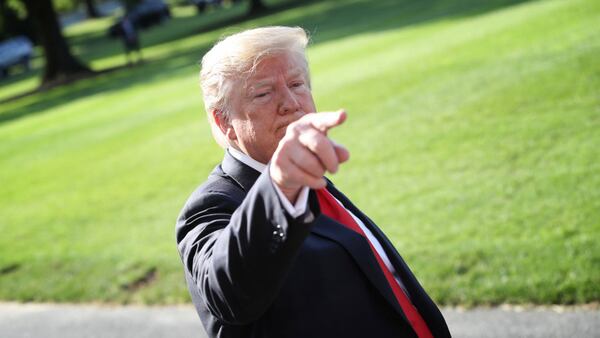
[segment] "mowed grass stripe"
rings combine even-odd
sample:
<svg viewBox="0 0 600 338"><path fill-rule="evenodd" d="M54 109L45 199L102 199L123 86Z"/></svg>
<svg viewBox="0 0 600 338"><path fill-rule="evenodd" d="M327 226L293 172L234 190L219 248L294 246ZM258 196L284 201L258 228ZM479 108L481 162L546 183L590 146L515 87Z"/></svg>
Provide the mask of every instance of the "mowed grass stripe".
<svg viewBox="0 0 600 338"><path fill-rule="evenodd" d="M476 257L469 235L477 234L476 240L482 240L489 230L509 238L510 233L544 234L550 230L535 226L564 213L562 209L571 210L551 223L560 228L579 228L585 244L591 233L598 234L597 217L598 202L592 202L584 206L568 201L575 196L597 195L576 182L585 178L595 188L598 183L596 165L581 170L579 180L564 165L573 166L572 161L582 161L587 166L589 156L598 156L594 131L597 127L598 100L591 85L572 89L570 83L581 86L581 77L593 84L589 69L598 62L593 59L598 50L597 46L586 44L595 32L594 25L597 15L572 24L575 33L569 30L563 34L554 25L573 16L572 11L558 12L543 28L533 19L502 34L523 37L518 50L509 45L504 49L510 52L509 58L500 58L497 48L488 57L492 62L481 60L468 60L469 51L494 46L494 40L474 41L473 45L461 45L452 50L441 50L463 62L464 70L449 63L440 67L421 59L422 66L428 73L403 66L395 85L393 78L378 82L385 72L375 73L368 85L350 82L341 90L348 99L356 101L354 121L367 132L357 135L358 128L349 128L355 135L350 140L358 140L352 149L360 154L371 153L366 163L379 163L381 170L375 168L362 176L342 175L338 181L347 182L346 190L358 190L354 197L373 207L370 214L385 212L378 205L389 205L390 196L378 193L382 187L374 184L372 189L363 187L377 175L387 178L386 188L415 186L415 193L406 196L399 190L392 200L408 201L424 193L435 205L414 203L423 215L408 217L412 222L403 227L404 217L398 217L398 209L387 209L390 227L399 243L414 246L414 229L420 229L422 242L417 242L416 258L432 244L432 234L438 233L440 244L448 240L446 230L440 228L455 222L456 229L462 231L467 253ZM512 197L497 199L499 184L531 187L544 186L557 175L555 171L567 172L569 181L551 196L528 194L521 202L532 204L535 211L520 210L521 201L512 201ZM568 280L554 281L555 270L542 276L532 276L539 281L551 281L556 287L553 296L568 302L573 282ZM506 284L530 285L529 271L537 269L529 262L514 269L520 274L504 278ZM590 292L597 297L598 274L593 273L577 296ZM505 156L485 156L502 149L509 157L520 156L526 160L508 167L503 161ZM378 97L365 97L353 92L351 88L387 98L390 103L386 106L376 105ZM548 235L545 240L556 244L547 251L560 253L563 245L560 238ZM533 181L522 180L512 183L511 177L519 167L521 176L543 176ZM584 261L597 263L598 247L592 244ZM453 297L450 302L467 302L474 293L461 295L450 289ZM466 291L474 283L472 274L462 285L446 284L447 289L458 287ZM438 160L423 169L423 159L415 153L415 144L424 150L425 161ZM554 160L536 163L546 150L556 153ZM504 301L493 289L484 298L489 302ZM495 266L482 257L478 262L488 274ZM470 269L461 267L463 258L451 257L460 274ZM422 173L431 173L432 186L424 189ZM408 78L421 80L422 86L406 80L407 93L402 91L402 79ZM461 204L460 210L449 215L441 212L454 204ZM532 301L547 302L552 291L542 296L532 296ZM485 168L507 168L506 172L490 171L486 183ZM498 288L498 284L479 276L482 281L476 284L488 283L490 288ZM487 226L485 216L503 224L494 230L494 223ZM570 145L561 147L562 139L556 140L556 129ZM482 217L483 224L469 224L469 218ZM583 210L591 211L586 216L571 220ZM436 222L428 222L428 214L440 216ZM360 69L361 59L348 68ZM361 114L371 116L370 124L364 121ZM464 148L472 148L477 154L466 154ZM441 173L437 166L452 165ZM432 275L439 276L436 266L432 265ZM465 191L472 193L468 199L460 195ZM468 94L461 97L451 97L458 92ZM568 110L558 109L562 105L573 106ZM538 36L529 27L537 25ZM419 177L407 177L406 173L416 173ZM582 99L570 104L579 93ZM578 148L577 152L567 151L568 147ZM570 266L574 270L584 271L578 266ZM353 182L368 182L359 187ZM327 70L335 73L335 67L338 63ZM396 134L396 140L385 134ZM406 178L397 185L393 181ZM532 257L537 254L525 249ZM518 149L527 144L530 149ZM432 55L433 60L443 55ZM446 154L454 149L457 154ZM435 156L436 148L442 153ZM338 48L340 56L346 54ZM549 44L551 48L539 49ZM395 164L385 164L397 160Z"/></svg>
<svg viewBox="0 0 600 338"><path fill-rule="evenodd" d="M598 149L599 102L598 89L598 5L592 1L494 2L483 4L466 1L397 2L338 1L313 3L241 24L237 28L268 24L300 24L315 34L309 51L315 96L320 111L347 107L351 118L331 135L349 147L353 157L332 180L383 227L435 299L444 304L529 303L584 303L600 299L600 248L594 239L600 235ZM0 180L1 212L0 267L19 266L0 278L0 298L21 300L171 303L188 300L174 243L173 222L188 193L203 180L223 154L210 138L197 84L198 58L227 28L189 36L196 21L189 8L176 11L177 18L160 29L143 34L148 63L0 106L0 116L18 110L28 115L0 124ZM104 29L108 21L101 20L68 29L84 58L96 65L113 65L123 59L114 43L93 32ZM97 45L87 46L82 33L96 38ZM11 91L29 78L6 87Z"/></svg>

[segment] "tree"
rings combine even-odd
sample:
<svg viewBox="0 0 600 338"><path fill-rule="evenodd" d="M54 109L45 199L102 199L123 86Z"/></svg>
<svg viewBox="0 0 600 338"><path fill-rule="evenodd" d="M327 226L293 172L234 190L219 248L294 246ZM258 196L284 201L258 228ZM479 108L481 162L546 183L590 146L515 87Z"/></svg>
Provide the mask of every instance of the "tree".
<svg viewBox="0 0 600 338"><path fill-rule="evenodd" d="M88 18L97 18L101 17L101 16L95 5L94 0L83 0L85 6L86 12Z"/></svg>
<svg viewBox="0 0 600 338"><path fill-rule="evenodd" d="M25 14L25 10L21 3L15 3L14 1L10 4L8 0L0 0L0 40L8 39L9 38L23 35L27 36L30 40L35 41L35 38L31 26L29 18ZM14 8L15 5L20 5L22 8Z"/></svg>
<svg viewBox="0 0 600 338"><path fill-rule="evenodd" d="M249 14L252 15L260 13L265 11L267 8L262 1L263 0L250 0L250 5Z"/></svg>
<svg viewBox="0 0 600 338"><path fill-rule="evenodd" d="M51 0L23 0L27 11L34 27L33 28L44 51L45 65L42 81L42 86L46 86L58 83L68 82L81 76L92 72L89 68L78 60L73 56L63 35Z"/></svg>
<svg viewBox="0 0 600 338"><path fill-rule="evenodd" d="M128 12L130 11L143 1L144 0L121 0L121 2L125 8L125 11Z"/></svg>

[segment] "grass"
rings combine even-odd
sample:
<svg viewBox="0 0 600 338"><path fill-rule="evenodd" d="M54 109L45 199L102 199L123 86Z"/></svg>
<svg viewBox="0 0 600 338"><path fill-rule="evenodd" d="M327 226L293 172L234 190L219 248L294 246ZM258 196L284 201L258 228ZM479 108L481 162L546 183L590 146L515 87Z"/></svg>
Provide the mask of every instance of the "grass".
<svg viewBox="0 0 600 338"><path fill-rule="evenodd" d="M600 301L600 118L599 3L590 0L508 1L381 1L313 2L224 28L215 28L218 20L234 20L246 10L241 7L197 17L191 8L177 8L174 20L141 36L147 63L0 105L0 299L21 301L175 303L189 301L175 244L174 221L187 196L220 160L223 154L211 139L197 82L198 58L224 33L266 24L301 25L313 33L313 43L309 50L315 99L320 110L348 109L350 119L332 135L351 150L352 158L332 180L384 229L437 303L470 305L507 303L568 304ZM120 42L107 39L103 33L112 20L103 18L70 27L66 32L77 54L96 69L115 66L124 63ZM0 99L34 88L41 61L36 59L36 72L0 82Z"/></svg>

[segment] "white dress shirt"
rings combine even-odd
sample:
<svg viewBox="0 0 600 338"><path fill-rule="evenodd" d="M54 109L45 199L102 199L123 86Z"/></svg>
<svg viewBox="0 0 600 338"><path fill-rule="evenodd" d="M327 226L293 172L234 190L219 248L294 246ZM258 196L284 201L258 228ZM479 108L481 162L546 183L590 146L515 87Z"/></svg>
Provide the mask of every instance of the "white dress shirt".
<svg viewBox="0 0 600 338"><path fill-rule="evenodd" d="M336 198L332 195L338 204L346 210L360 227L369 241L375 249L388 269L392 274L397 282L408 296L410 297L383 248L379 242L369 229L364 224L360 219L349 210ZM303 187L294 205L286 197L276 184L273 184L281 202L286 211L293 217L297 217L303 214L306 210L308 203L308 199L309 187ZM266 170L268 166L255 160L246 154L234 148L230 147L227 149L233 157L261 173Z"/></svg>

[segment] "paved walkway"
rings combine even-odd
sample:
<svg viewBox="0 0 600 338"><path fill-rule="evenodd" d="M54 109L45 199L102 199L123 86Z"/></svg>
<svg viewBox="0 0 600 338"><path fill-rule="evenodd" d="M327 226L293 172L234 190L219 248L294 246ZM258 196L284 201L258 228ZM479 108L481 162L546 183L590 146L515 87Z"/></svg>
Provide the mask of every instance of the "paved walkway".
<svg viewBox="0 0 600 338"><path fill-rule="evenodd" d="M7 338L37 337L58 338L132 337L155 338L163 337L176 338L191 337L202 338L206 337L194 310L191 306L154 307L125 306L117 307L98 305L69 305L0 303L0 337ZM525 310L517 308L480 308L466 311L458 309L445 308L443 311L454 337L476 337L480 338L505 337L555 337L600 338L600 309L586 310L580 308L537 308Z"/></svg>

